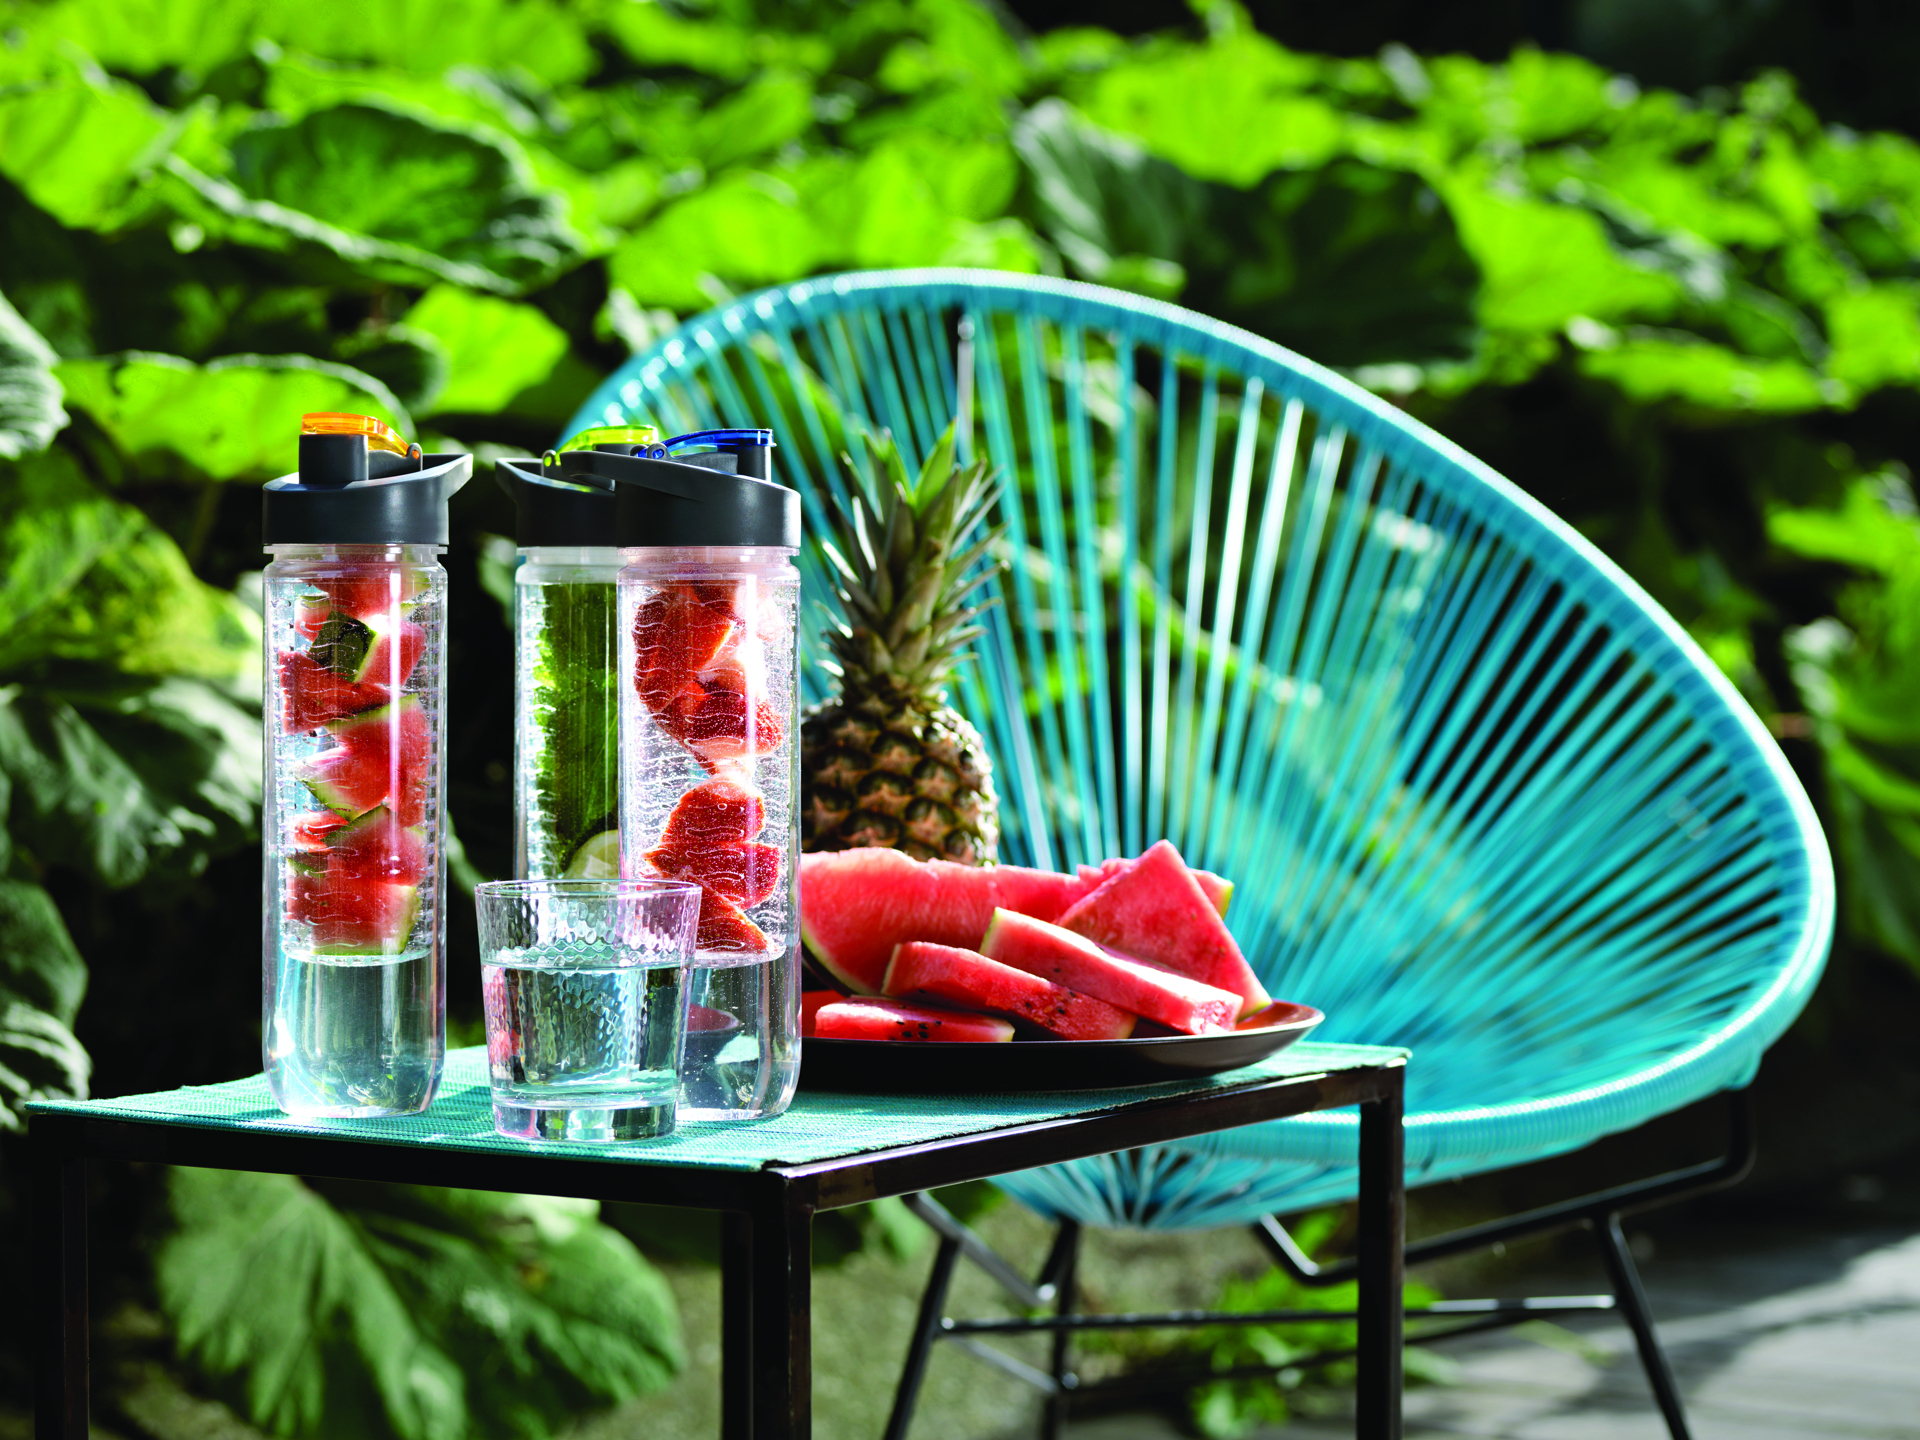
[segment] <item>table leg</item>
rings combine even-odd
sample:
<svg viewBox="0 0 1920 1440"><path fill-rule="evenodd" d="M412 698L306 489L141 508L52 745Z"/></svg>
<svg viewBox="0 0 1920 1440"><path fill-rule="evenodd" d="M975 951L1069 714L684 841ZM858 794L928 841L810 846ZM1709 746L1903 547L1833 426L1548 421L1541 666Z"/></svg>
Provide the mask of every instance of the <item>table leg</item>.
<svg viewBox="0 0 1920 1440"><path fill-rule="evenodd" d="M750 1215L728 1211L721 1213L722 1241L720 1390L722 1440L752 1440L754 1381L753 1354L753 1249L754 1229Z"/></svg>
<svg viewBox="0 0 1920 1440"><path fill-rule="evenodd" d="M778 1204L763 1207L753 1214L751 1327L753 1440L811 1440L811 1208L796 1203L782 1191Z"/></svg>
<svg viewBox="0 0 1920 1440"><path fill-rule="evenodd" d="M86 1189L86 1161L49 1152L47 1145L30 1143L31 1209L36 1293L33 1312L40 1322L41 1342L35 1378L36 1440L87 1440L89 1429L89 1342Z"/></svg>
<svg viewBox="0 0 1920 1440"><path fill-rule="evenodd" d="M1356 1434L1359 1440L1401 1440L1404 1204L1403 1070L1395 1070L1391 1096L1360 1105L1359 1168L1358 1360Z"/></svg>

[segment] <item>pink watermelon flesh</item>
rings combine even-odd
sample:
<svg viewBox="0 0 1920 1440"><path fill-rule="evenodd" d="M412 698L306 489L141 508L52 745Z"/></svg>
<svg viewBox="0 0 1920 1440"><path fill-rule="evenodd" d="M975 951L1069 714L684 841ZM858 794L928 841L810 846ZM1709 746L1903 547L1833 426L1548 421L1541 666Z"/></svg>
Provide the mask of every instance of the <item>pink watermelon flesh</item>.
<svg viewBox="0 0 1920 1440"><path fill-rule="evenodd" d="M399 605L416 597L425 588L424 576L418 567L396 563L359 565L348 573L316 579L313 584L329 597L332 609L358 619L386 615Z"/></svg>
<svg viewBox="0 0 1920 1440"><path fill-rule="evenodd" d="M1015 1030L1007 1020L887 999L840 999L822 1006L815 1012L813 1034L821 1038L933 1042L1009 1042Z"/></svg>
<svg viewBox="0 0 1920 1440"><path fill-rule="evenodd" d="M416 699L406 696L397 705L385 706L336 722L330 728L340 744L310 761L307 785L320 803L341 814L357 815L386 803L402 825L412 826L424 823L430 736L426 718Z"/></svg>
<svg viewBox="0 0 1920 1440"><path fill-rule="evenodd" d="M1226 916L1234 884L1213 872L1189 867L1189 871L1222 917ZM1135 862L1121 858L1108 858L1100 866L1080 865L1077 870L1078 876L1084 884L1081 894L1074 897L1076 901L1131 866Z"/></svg>
<svg viewBox="0 0 1920 1440"><path fill-rule="evenodd" d="M363 880L350 877L331 864L314 865L295 860L288 865L286 905L288 919L310 927L309 938L313 953L337 955L399 954L404 949L420 910L419 887L380 880Z"/></svg>
<svg viewBox="0 0 1920 1440"><path fill-rule="evenodd" d="M784 876L783 852L776 846L759 842L742 842L717 845L658 846L646 852L645 859L665 878L691 881L715 892L737 906L747 909L768 899Z"/></svg>
<svg viewBox="0 0 1920 1440"><path fill-rule="evenodd" d="M747 842L759 834L765 823L764 800L757 792L730 779L712 779L684 793L670 814L659 844L670 847L697 846Z"/></svg>
<svg viewBox="0 0 1920 1440"><path fill-rule="evenodd" d="M823 1006L843 1001L846 997L834 990L803 990L801 994L801 1035L805 1037L814 1034L815 1018L818 1012Z"/></svg>
<svg viewBox="0 0 1920 1440"><path fill-rule="evenodd" d="M1061 926L1109 948L1138 959L1144 959L1242 997L1243 1011L1263 1006L1270 1001L1221 918L1170 842L1161 840L1136 861L1072 907L1058 921Z"/></svg>
<svg viewBox="0 0 1920 1440"><path fill-rule="evenodd" d="M699 952L764 953L772 948L772 942L745 913L741 908L711 888L702 888L695 947Z"/></svg>
<svg viewBox="0 0 1920 1440"><path fill-rule="evenodd" d="M885 975L885 992L892 996L924 996L1008 1016L1067 1040L1118 1039L1129 1036L1136 1016L1113 1005L991 959L973 950L913 941L897 947Z"/></svg>
<svg viewBox="0 0 1920 1440"><path fill-rule="evenodd" d="M422 881L429 861L425 829L421 826L401 826L392 811L381 805L349 822L328 837L328 858L333 874L351 880L382 880L417 886Z"/></svg>
<svg viewBox="0 0 1920 1440"><path fill-rule="evenodd" d="M1077 877L1013 866L971 867L943 861L919 862L896 850L876 847L802 855L800 862L802 932L807 947L828 971L857 994L878 994L895 946L912 940L975 948L998 907L1054 920L1081 887Z"/></svg>
<svg viewBox="0 0 1920 1440"><path fill-rule="evenodd" d="M306 732L385 704L389 693L381 686L356 684L335 674L306 651L281 651L276 660L282 703L282 729L289 734Z"/></svg>
<svg viewBox="0 0 1920 1440"><path fill-rule="evenodd" d="M1006 911L997 911L980 948L987 957L1187 1034L1201 1034L1231 1030L1242 1005L1241 997L1146 963L1106 951L1084 937L1045 922Z"/></svg>

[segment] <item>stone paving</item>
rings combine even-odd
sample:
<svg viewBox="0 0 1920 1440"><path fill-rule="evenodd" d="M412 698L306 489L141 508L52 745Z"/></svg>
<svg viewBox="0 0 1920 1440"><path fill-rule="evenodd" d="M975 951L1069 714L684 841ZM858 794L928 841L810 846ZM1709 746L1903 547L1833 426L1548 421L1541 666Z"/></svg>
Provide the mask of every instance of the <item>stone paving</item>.
<svg viewBox="0 0 1920 1440"><path fill-rule="evenodd" d="M1803 1228L1780 1221L1732 1223L1669 1232L1642 1262L1643 1278L1688 1403L1696 1440L1920 1440L1920 1224L1831 1228L1819 1219ZM1458 1385L1416 1387L1407 1396L1407 1437L1472 1436L1495 1440L1663 1440L1666 1435L1624 1325L1599 1315L1558 1329L1469 1337L1445 1349L1462 1366ZM1068 1426L1069 1440L1170 1440L1182 1432L1158 1416L1112 1416ZM1258 1432L1250 1440L1325 1440L1353 1433L1343 1419L1316 1419ZM1533 1293L1571 1293L1601 1289L1594 1273L1541 1277Z"/></svg>

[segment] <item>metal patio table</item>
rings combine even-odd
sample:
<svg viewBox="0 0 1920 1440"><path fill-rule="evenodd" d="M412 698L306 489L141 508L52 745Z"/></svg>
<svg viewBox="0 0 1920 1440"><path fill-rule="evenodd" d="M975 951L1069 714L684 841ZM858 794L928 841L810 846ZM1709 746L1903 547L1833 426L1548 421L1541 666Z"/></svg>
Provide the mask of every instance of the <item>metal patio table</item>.
<svg viewBox="0 0 1920 1440"><path fill-rule="evenodd" d="M483 1048L454 1051L436 1102L422 1115L375 1121L294 1122L274 1107L262 1078L109 1100L31 1103L29 1140L42 1355L36 1369L39 1440L84 1440L88 1433L87 1168L90 1161L140 1162L641 1202L723 1211L722 1433L726 1440L802 1440L811 1434L810 1230L815 1212L1265 1120L1358 1104L1360 1108L1358 1395L1356 1434L1364 1440L1400 1437L1404 1049L1302 1043L1254 1065L1214 1076L1114 1089L999 1095L891 1095L802 1091L786 1115L752 1124L689 1127L661 1140L616 1146L542 1145L503 1138L493 1132Z"/></svg>

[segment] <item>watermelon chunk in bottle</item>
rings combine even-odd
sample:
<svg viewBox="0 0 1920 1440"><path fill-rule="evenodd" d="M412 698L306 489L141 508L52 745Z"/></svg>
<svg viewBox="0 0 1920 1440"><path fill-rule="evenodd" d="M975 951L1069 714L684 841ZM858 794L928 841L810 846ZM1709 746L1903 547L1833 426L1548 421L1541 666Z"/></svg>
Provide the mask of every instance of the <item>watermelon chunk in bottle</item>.
<svg viewBox="0 0 1920 1440"><path fill-rule="evenodd" d="M441 816L446 578L437 558L446 541L446 499L471 470L465 456L424 456L368 417L321 416L303 426L300 470L265 487L267 677L262 1060L275 1102L295 1116L379 1116L419 1112L431 1101L444 1060L444 853Z"/></svg>

